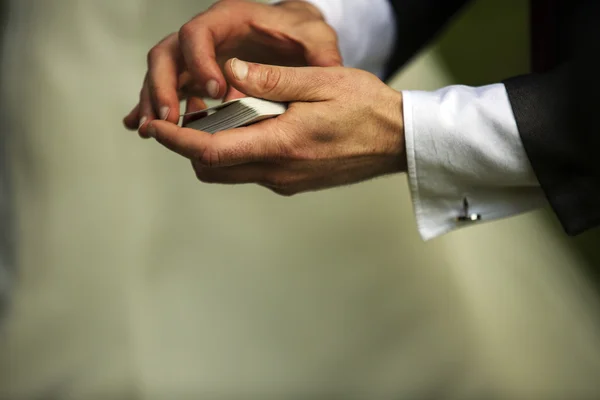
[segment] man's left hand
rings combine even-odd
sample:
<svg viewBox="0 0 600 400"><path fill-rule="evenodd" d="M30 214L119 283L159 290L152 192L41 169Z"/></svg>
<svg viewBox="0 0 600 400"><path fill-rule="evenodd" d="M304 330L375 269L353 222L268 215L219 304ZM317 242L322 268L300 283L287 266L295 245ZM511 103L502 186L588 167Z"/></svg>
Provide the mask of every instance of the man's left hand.
<svg viewBox="0 0 600 400"><path fill-rule="evenodd" d="M290 102L288 110L278 117L249 126L211 134L178 126L167 121L153 120L147 132L166 147L191 160L197 177L202 182L231 184L256 183L269 188L282 196L354 183L382 175L406 170L401 93L390 88L375 76L364 71L339 67L322 68L316 67L291 68L249 63L232 58L226 65L225 74L229 83L246 95L275 101Z"/></svg>

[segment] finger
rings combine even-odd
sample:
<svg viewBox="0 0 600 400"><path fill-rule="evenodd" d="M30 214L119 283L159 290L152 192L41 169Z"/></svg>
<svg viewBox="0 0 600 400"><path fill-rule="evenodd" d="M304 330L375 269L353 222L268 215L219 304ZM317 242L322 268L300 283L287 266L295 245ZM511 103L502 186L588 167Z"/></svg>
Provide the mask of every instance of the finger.
<svg viewBox="0 0 600 400"><path fill-rule="evenodd" d="M345 74L346 68L326 68L308 67L296 68L250 63L233 58L226 63L225 71L228 81L238 90L250 96L276 101L288 102L295 101L319 101L331 99L335 94L336 84Z"/></svg>
<svg viewBox="0 0 600 400"><path fill-rule="evenodd" d="M210 146L211 135L209 133L182 127L166 121L156 120L148 126L148 133L150 137L154 137L158 142L170 150L184 157L191 159L203 159L203 154Z"/></svg>
<svg viewBox="0 0 600 400"><path fill-rule="evenodd" d="M138 103L123 120L123 123L127 129L132 130L137 130L140 116L139 115L140 108L139 103Z"/></svg>
<svg viewBox="0 0 600 400"><path fill-rule="evenodd" d="M182 100L188 97L195 97L204 98L209 97L206 92L206 90L196 83L190 81L181 86L178 92L178 96L180 100Z"/></svg>
<svg viewBox="0 0 600 400"><path fill-rule="evenodd" d="M262 163L250 163L241 165L237 165L225 167L211 168L207 167L197 160L192 160L192 164L197 178L201 181L207 183L234 184L241 184L256 183L263 184L268 181L269 176L274 175L275 165Z"/></svg>
<svg viewBox="0 0 600 400"><path fill-rule="evenodd" d="M329 25L325 24L320 21L312 24L311 26L300 29L290 31L288 27L279 25L277 20L271 20L262 24L255 22L250 25L254 30L270 37L275 37L280 39L284 38L290 42L299 45L304 51L304 57L306 62L309 66L328 67L343 66L342 57L338 45L337 34Z"/></svg>
<svg viewBox="0 0 600 400"><path fill-rule="evenodd" d="M138 127L139 135L144 138L148 138L147 129L148 123L155 119L156 119L150 98L149 90L147 82L146 78L140 95L140 118L138 123Z"/></svg>
<svg viewBox="0 0 600 400"><path fill-rule="evenodd" d="M205 102L202 98L196 97L190 97L187 99L186 106L186 113L190 113L199 111L207 108L207 106Z"/></svg>
<svg viewBox="0 0 600 400"><path fill-rule="evenodd" d="M255 125L219 132L213 135L193 129L180 127L165 121L156 120L151 123L149 132L160 143L171 150L189 159L196 159L202 164L208 167L222 167L260 161L267 161L280 159L282 146L274 132L273 120L264 121Z"/></svg>
<svg viewBox="0 0 600 400"><path fill-rule="evenodd" d="M320 24L311 29L303 30L303 33L309 37L301 42L304 43L304 54L308 65L322 67L339 67L343 66L343 60L339 48L336 34L334 30L327 25Z"/></svg>
<svg viewBox="0 0 600 400"><path fill-rule="evenodd" d="M223 97L227 86L223 75L217 61L215 49L222 41L230 35L231 31L238 23L232 19L239 18L241 13L224 12L220 7L213 7L203 14L196 17L189 22L183 25L178 34L180 48L187 68L195 81L199 82L209 96L214 99L219 99Z"/></svg>
<svg viewBox="0 0 600 400"><path fill-rule="evenodd" d="M223 101L225 102L241 98L246 97L246 95L242 93L230 85Z"/></svg>
<svg viewBox="0 0 600 400"><path fill-rule="evenodd" d="M178 77L183 65L183 60L179 48L177 34L171 34L150 50L147 57L148 69L148 84L150 99L153 106L153 112L161 119L176 123L179 119Z"/></svg>
<svg viewBox="0 0 600 400"><path fill-rule="evenodd" d="M186 102L185 114L194 113L193 115L186 115L183 119L182 124L184 126L194 121L204 117L207 113L196 113L199 111L203 110L207 108L206 104L202 98L196 97L189 97Z"/></svg>

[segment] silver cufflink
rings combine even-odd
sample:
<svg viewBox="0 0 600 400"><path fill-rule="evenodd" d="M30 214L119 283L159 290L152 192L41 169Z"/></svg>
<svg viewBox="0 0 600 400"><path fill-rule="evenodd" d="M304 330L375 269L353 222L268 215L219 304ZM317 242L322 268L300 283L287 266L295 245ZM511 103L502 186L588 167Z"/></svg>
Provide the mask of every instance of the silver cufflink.
<svg viewBox="0 0 600 400"><path fill-rule="evenodd" d="M467 199L466 196L463 200L463 206L462 213L457 217L457 221L462 222L472 222L481 220L481 214L471 213L469 209L469 204Z"/></svg>

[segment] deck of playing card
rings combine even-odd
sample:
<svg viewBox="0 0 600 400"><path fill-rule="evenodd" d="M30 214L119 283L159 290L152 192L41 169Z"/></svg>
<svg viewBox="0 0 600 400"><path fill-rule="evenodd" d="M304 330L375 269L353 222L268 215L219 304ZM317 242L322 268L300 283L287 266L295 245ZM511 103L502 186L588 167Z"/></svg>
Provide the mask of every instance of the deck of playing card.
<svg viewBox="0 0 600 400"><path fill-rule="evenodd" d="M185 117L205 114L200 118L185 124L185 127L203 131L213 134L220 131L245 126L270 118L283 114L287 110L287 105L283 103L274 102L256 98L247 97L230 101L208 109L186 114Z"/></svg>

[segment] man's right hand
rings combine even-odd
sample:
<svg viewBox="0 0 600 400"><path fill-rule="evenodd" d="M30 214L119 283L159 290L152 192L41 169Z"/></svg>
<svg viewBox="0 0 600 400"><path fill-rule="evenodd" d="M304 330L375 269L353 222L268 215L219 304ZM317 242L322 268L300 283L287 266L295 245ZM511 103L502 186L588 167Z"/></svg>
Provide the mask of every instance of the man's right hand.
<svg viewBox="0 0 600 400"><path fill-rule="evenodd" d="M196 16L177 32L170 35L153 47L148 54L148 70L141 89L139 102L123 121L129 129L138 129L143 137L147 137L146 128L149 122L157 118L177 123L179 119L179 99L187 99L187 112L205 108L203 97L230 100L244 95L227 85L222 69L226 60L235 57L262 63L289 66L340 66L342 62L335 32L324 20L318 9L304 1L287 1L274 6L242 0L221 0L206 11Z"/></svg>

